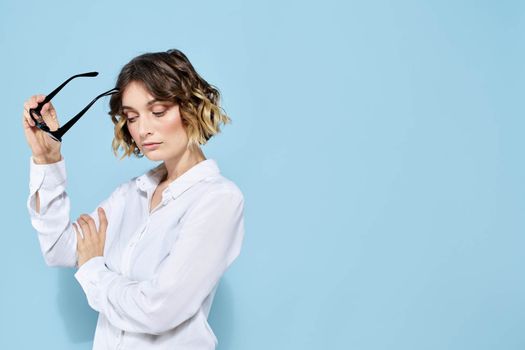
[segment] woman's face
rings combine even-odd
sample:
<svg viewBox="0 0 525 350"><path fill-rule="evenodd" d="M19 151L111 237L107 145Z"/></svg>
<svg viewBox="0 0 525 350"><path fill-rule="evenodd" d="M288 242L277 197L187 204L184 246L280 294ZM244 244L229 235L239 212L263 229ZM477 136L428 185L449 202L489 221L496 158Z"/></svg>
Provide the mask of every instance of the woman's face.
<svg viewBox="0 0 525 350"><path fill-rule="evenodd" d="M127 127L133 139L140 150L148 159L155 161L164 161L172 159L180 159L187 150L188 137L182 122L179 106L171 102L165 101L158 101L147 91L141 83L132 82L125 89L122 95L122 105L123 115L127 120Z"/></svg>

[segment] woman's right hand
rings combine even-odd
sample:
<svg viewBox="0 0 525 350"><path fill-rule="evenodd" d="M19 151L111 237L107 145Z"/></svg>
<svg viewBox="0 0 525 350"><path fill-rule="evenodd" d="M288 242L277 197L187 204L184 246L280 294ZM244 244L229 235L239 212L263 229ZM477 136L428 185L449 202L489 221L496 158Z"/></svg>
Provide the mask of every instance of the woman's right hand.
<svg viewBox="0 0 525 350"><path fill-rule="evenodd" d="M61 160L61 155L60 150L61 142L56 141L45 132L36 127L35 123L29 113L29 109L37 107L38 103L45 99L45 95L35 95L24 102L23 125L26 139L31 149L34 161L38 164L45 164L57 162ZM43 106L41 110L41 114L45 122L51 130L56 130L59 126L55 110L50 101Z"/></svg>

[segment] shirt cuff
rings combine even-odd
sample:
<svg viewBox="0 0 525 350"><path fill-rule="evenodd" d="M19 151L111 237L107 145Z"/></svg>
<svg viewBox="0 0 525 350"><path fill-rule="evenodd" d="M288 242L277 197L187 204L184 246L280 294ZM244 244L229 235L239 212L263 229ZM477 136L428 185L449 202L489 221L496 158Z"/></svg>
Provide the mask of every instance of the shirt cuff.
<svg viewBox="0 0 525 350"><path fill-rule="evenodd" d="M95 310L101 312L99 300L100 296L100 282L105 274L109 271L105 264L104 256L98 256L92 258L83 264L74 275L74 276L81 286L88 300L88 304Z"/></svg>
<svg viewBox="0 0 525 350"><path fill-rule="evenodd" d="M36 164L32 156L30 158L30 179L29 184L31 193L36 192L40 188L49 188L51 189L66 182L66 172L65 161L63 156L59 162L48 164Z"/></svg>
<svg viewBox="0 0 525 350"><path fill-rule="evenodd" d="M98 280L99 280L99 276L100 272L108 271L106 267L104 257L102 256L97 256L90 259L82 265L74 275L78 282L84 287L88 285L88 284L95 285Z"/></svg>

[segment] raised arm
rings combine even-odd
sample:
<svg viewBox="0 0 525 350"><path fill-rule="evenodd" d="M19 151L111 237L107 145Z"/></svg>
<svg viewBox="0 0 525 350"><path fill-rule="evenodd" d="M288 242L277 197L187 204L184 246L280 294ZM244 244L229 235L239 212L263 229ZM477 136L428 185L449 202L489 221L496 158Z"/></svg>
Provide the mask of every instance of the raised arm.
<svg viewBox="0 0 525 350"><path fill-rule="evenodd" d="M30 158L30 176L29 195L27 201L27 207L32 225L37 232L40 245L46 263L50 266L75 267L78 259L77 250L77 238L70 219L70 200L66 190L67 181L65 160L61 158L59 162L48 164L37 164ZM120 196L125 183L116 189L111 195L97 206L103 208L107 217L111 219L115 207L122 201ZM97 226L99 225L98 213L96 209L89 215L94 219Z"/></svg>
<svg viewBox="0 0 525 350"><path fill-rule="evenodd" d="M58 162L49 164L36 164L32 158L30 160L30 175L29 194L27 202L27 206L32 225L37 232L40 245L44 259L49 266L55 266L74 267L77 261L76 254L76 238L71 225L69 217L70 213L70 201L65 191L66 185L66 177L65 162L63 159Z"/></svg>

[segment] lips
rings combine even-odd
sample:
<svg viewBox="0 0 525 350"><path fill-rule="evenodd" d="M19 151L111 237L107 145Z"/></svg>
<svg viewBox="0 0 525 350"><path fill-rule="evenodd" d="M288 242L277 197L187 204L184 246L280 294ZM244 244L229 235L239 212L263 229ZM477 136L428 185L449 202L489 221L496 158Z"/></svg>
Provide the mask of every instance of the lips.
<svg viewBox="0 0 525 350"><path fill-rule="evenodd" d="M161 142L157 143L143 143L143 149L146 150L154 150L158 148L160 146Z"/></svg>

